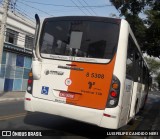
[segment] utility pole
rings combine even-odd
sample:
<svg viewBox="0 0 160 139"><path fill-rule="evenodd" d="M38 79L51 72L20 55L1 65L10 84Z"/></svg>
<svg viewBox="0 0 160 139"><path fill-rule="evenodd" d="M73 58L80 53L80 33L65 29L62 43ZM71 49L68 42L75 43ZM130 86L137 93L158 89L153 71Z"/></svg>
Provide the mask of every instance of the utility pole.
<svg viewBox="0 0 160 139"><path fill-rule="evenodd" d="M6 28L7 17L8 13L9 4L10 0L3 0L3 13L1 23L0 38L0 65L2 61L3 48L4 44L4 36Z"/></svg>

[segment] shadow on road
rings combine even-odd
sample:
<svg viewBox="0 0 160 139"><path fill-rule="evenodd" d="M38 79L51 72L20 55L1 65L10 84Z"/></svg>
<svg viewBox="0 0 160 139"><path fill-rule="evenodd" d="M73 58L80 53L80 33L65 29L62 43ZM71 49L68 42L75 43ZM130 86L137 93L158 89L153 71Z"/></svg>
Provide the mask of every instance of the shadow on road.
<svg viewBox="0 0 160 139"><path fill-rule="evenodd" d="M106 134L107 131L114 131L112 130L106 129L98 127L98 126L91 125L84 123L79 122L74 120L71 120L66 118L53 115L46 114L40 113L28 113L24 120L25 124L33 125L37 127L41 127L39 129L37 128L36 130L51 130L53 131L53 135L64 136L68 135L71 136L81 136L89 138L97 138L98 135L98 138L105 138L107 137ZM34 131L35 129L35 128L33 129Z"/></svg>

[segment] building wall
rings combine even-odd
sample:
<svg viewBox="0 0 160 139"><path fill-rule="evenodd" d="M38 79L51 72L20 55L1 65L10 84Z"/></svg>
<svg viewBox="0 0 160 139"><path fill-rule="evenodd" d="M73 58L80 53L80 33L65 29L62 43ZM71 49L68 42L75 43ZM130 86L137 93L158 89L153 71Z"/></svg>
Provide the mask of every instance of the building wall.
<svg viewBox="0 0 160 139"><path fill-rule="evenodd" d="M29 71L30 73L32 59L31 52L32 54L33 41L35 30L35 24L30 22L29 20L23 18L19 16L19 17L15 15L11 12L9 12L8 15L7 21L6 30L4 34L5 35L4 42L4 47L2 61L0 65L0 91L25 91L27 88L28 76ZM2 18L2 9L0 9L0 21ZM26 35L28 38L28 36L32 38L33 39L26 39ZM15 40L16 38L16 41L12 42L13 38ZM14 31L16 32L14 35ZM8 31L11 30L11 32Z"/></svg>
<svg viewBox="0 0 160 139"><path fill-rule="evenodd" d="M25 91L27 89L28 73L30 72L31 66L31 57L26 56L19 54L4 51L3 54L2 63L0 69L1 70L0 75L0 91Z"/></svg>

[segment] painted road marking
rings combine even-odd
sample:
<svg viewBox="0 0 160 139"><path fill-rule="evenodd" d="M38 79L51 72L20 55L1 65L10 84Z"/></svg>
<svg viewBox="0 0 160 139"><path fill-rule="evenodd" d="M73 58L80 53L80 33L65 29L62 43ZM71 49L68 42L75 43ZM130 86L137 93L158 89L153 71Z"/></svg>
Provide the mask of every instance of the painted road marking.
<svg viewBox="0 0 160 139"><path fill-rule="evenodd" d="M25 113L21 113L12 115L2 116L0 117L0 121L12 119L25 116L28 115L34 114L32 113L27 114L29 113L25 112Z"/></svg>
<svg viewBox="0 0 160 139"><path fill-rule="evenodd" d="M3 98L5 99L0 99L0 103L2 103L15 102L24 101L24 98Z"/></svg>

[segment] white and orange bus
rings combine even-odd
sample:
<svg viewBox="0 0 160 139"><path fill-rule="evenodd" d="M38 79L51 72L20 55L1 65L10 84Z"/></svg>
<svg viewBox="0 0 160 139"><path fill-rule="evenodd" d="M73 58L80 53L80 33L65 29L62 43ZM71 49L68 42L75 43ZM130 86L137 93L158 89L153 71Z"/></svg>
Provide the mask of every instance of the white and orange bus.
<svg viewBox="0 0 160 139"><path fill-rule="evenodd" d="M102 17L78 16L56 17L46 18L41 25L37 15L36 14L37 24L35 41L35 45L33 49L33 54L32 69L29 75L28 86L25 97L25 111L40 112L61 116L96 125L103 128L117 129L127 124L144 105L147 97L149 85L149 72L147 65L142 56L141 51L127 21L121 19L117 19Z"/></svg>

